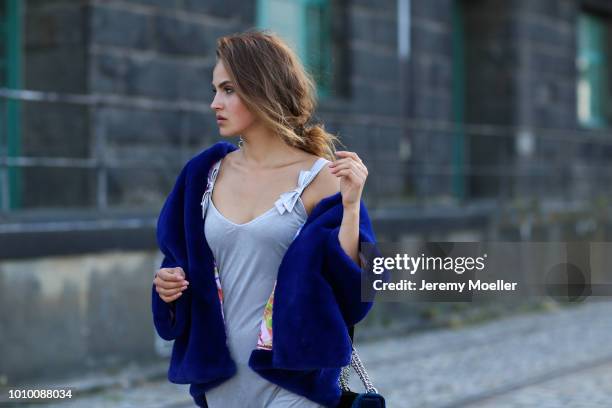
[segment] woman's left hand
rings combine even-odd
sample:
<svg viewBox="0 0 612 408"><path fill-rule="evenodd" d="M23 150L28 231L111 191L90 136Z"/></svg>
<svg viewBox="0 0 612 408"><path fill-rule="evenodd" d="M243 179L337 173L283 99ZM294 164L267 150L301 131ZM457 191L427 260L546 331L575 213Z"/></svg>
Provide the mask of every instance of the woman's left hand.
<svg viewBox="0 0 612 408"><path fill-rule="evenodd" d="M340 190L342 197L342 203L345 208L352 207L359 207L362 192L368 174L368 170L356 153L347 151L336 151L336 155L341 157L329 165L333 174L340 178Z"/></svg>

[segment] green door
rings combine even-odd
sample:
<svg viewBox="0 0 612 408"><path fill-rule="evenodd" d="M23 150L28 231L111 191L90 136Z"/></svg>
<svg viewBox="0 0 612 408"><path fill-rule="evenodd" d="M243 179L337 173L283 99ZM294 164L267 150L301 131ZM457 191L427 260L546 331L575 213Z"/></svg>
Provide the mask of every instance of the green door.
<svg viewBox="0 0 612 408"><path fill-rule="evenodd" d="M611 74L610 59L608 49L611 45L608 40L606 21L601 17L588 13L582 12L578 19L578 44L577 67L578 72L577 91L577 112L579 123L585 127L599 128L609 126L611 114L610 78Z"/></svg>

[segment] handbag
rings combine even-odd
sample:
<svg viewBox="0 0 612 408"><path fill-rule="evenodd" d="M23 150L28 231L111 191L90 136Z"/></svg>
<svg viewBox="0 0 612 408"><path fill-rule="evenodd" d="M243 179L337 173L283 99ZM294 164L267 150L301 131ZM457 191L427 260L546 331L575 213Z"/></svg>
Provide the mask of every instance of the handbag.
<svg viewBox="0 0 612 408"><path fill-rule="evenodd" d="M385 399L372 384L360 358L353 344L354 326L348 328L352 346L351 363L342 368L339 380L339 384L342 391L341 397L337 408L385 408ZM351 366L357 372L365 388L366 393L357 393L350 390L348 383Z"/></svg>

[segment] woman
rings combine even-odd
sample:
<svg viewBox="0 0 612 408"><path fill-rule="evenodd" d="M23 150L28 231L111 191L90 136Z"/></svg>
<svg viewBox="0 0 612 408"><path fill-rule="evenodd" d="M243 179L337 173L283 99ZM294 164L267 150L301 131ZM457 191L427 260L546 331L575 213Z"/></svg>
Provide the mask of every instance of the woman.
<svg viewBox="0 0 612 408"><path fill-rule="evenodd" d="M310 407L335 406L339 399L338 378L340 367L350 362L350 347L346 327L364 318L372 303L360 301L360 242L374 242L373 232L361 197L368 171L355 152L335 151L336 138L320 126L307 124L315 108L314 84L291 49L275 34L253 31L220 38L217 43L217 63L213 71L213 108L222 137L241 135L239 147L221 141L191 160L182 171L161 212L158 223L158 241L165 258L154 280L153 309L155 326L162 338L175 340L169 374L170 382L191 384L190 391L197 405L212 407ZM194 211L194 200L201 194L201 214Z"/></svg>

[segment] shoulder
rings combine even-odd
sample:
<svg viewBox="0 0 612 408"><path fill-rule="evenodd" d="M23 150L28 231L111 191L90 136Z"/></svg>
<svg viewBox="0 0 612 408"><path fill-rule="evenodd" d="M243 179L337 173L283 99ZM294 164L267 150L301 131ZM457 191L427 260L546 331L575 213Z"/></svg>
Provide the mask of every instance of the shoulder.
<svg viewBox="0 0 612 408"><path fill-rule="evenodd" d="M322 198L336 193L340 191L340 178L333 174L329 166L330 161L325 161L324 165L311 183L314 191L318 193Z"/></svg>
<svg viewBox="0 0 612 408"><path fill-rule="evenodd" d="M338 193L340 190L340 179L332 173L329 167L330 161L325 161L324 165L313 180L304 191L303 198L304 203L309 213L322 199ZM314 159L317 156L313 156Z"/></svg>

